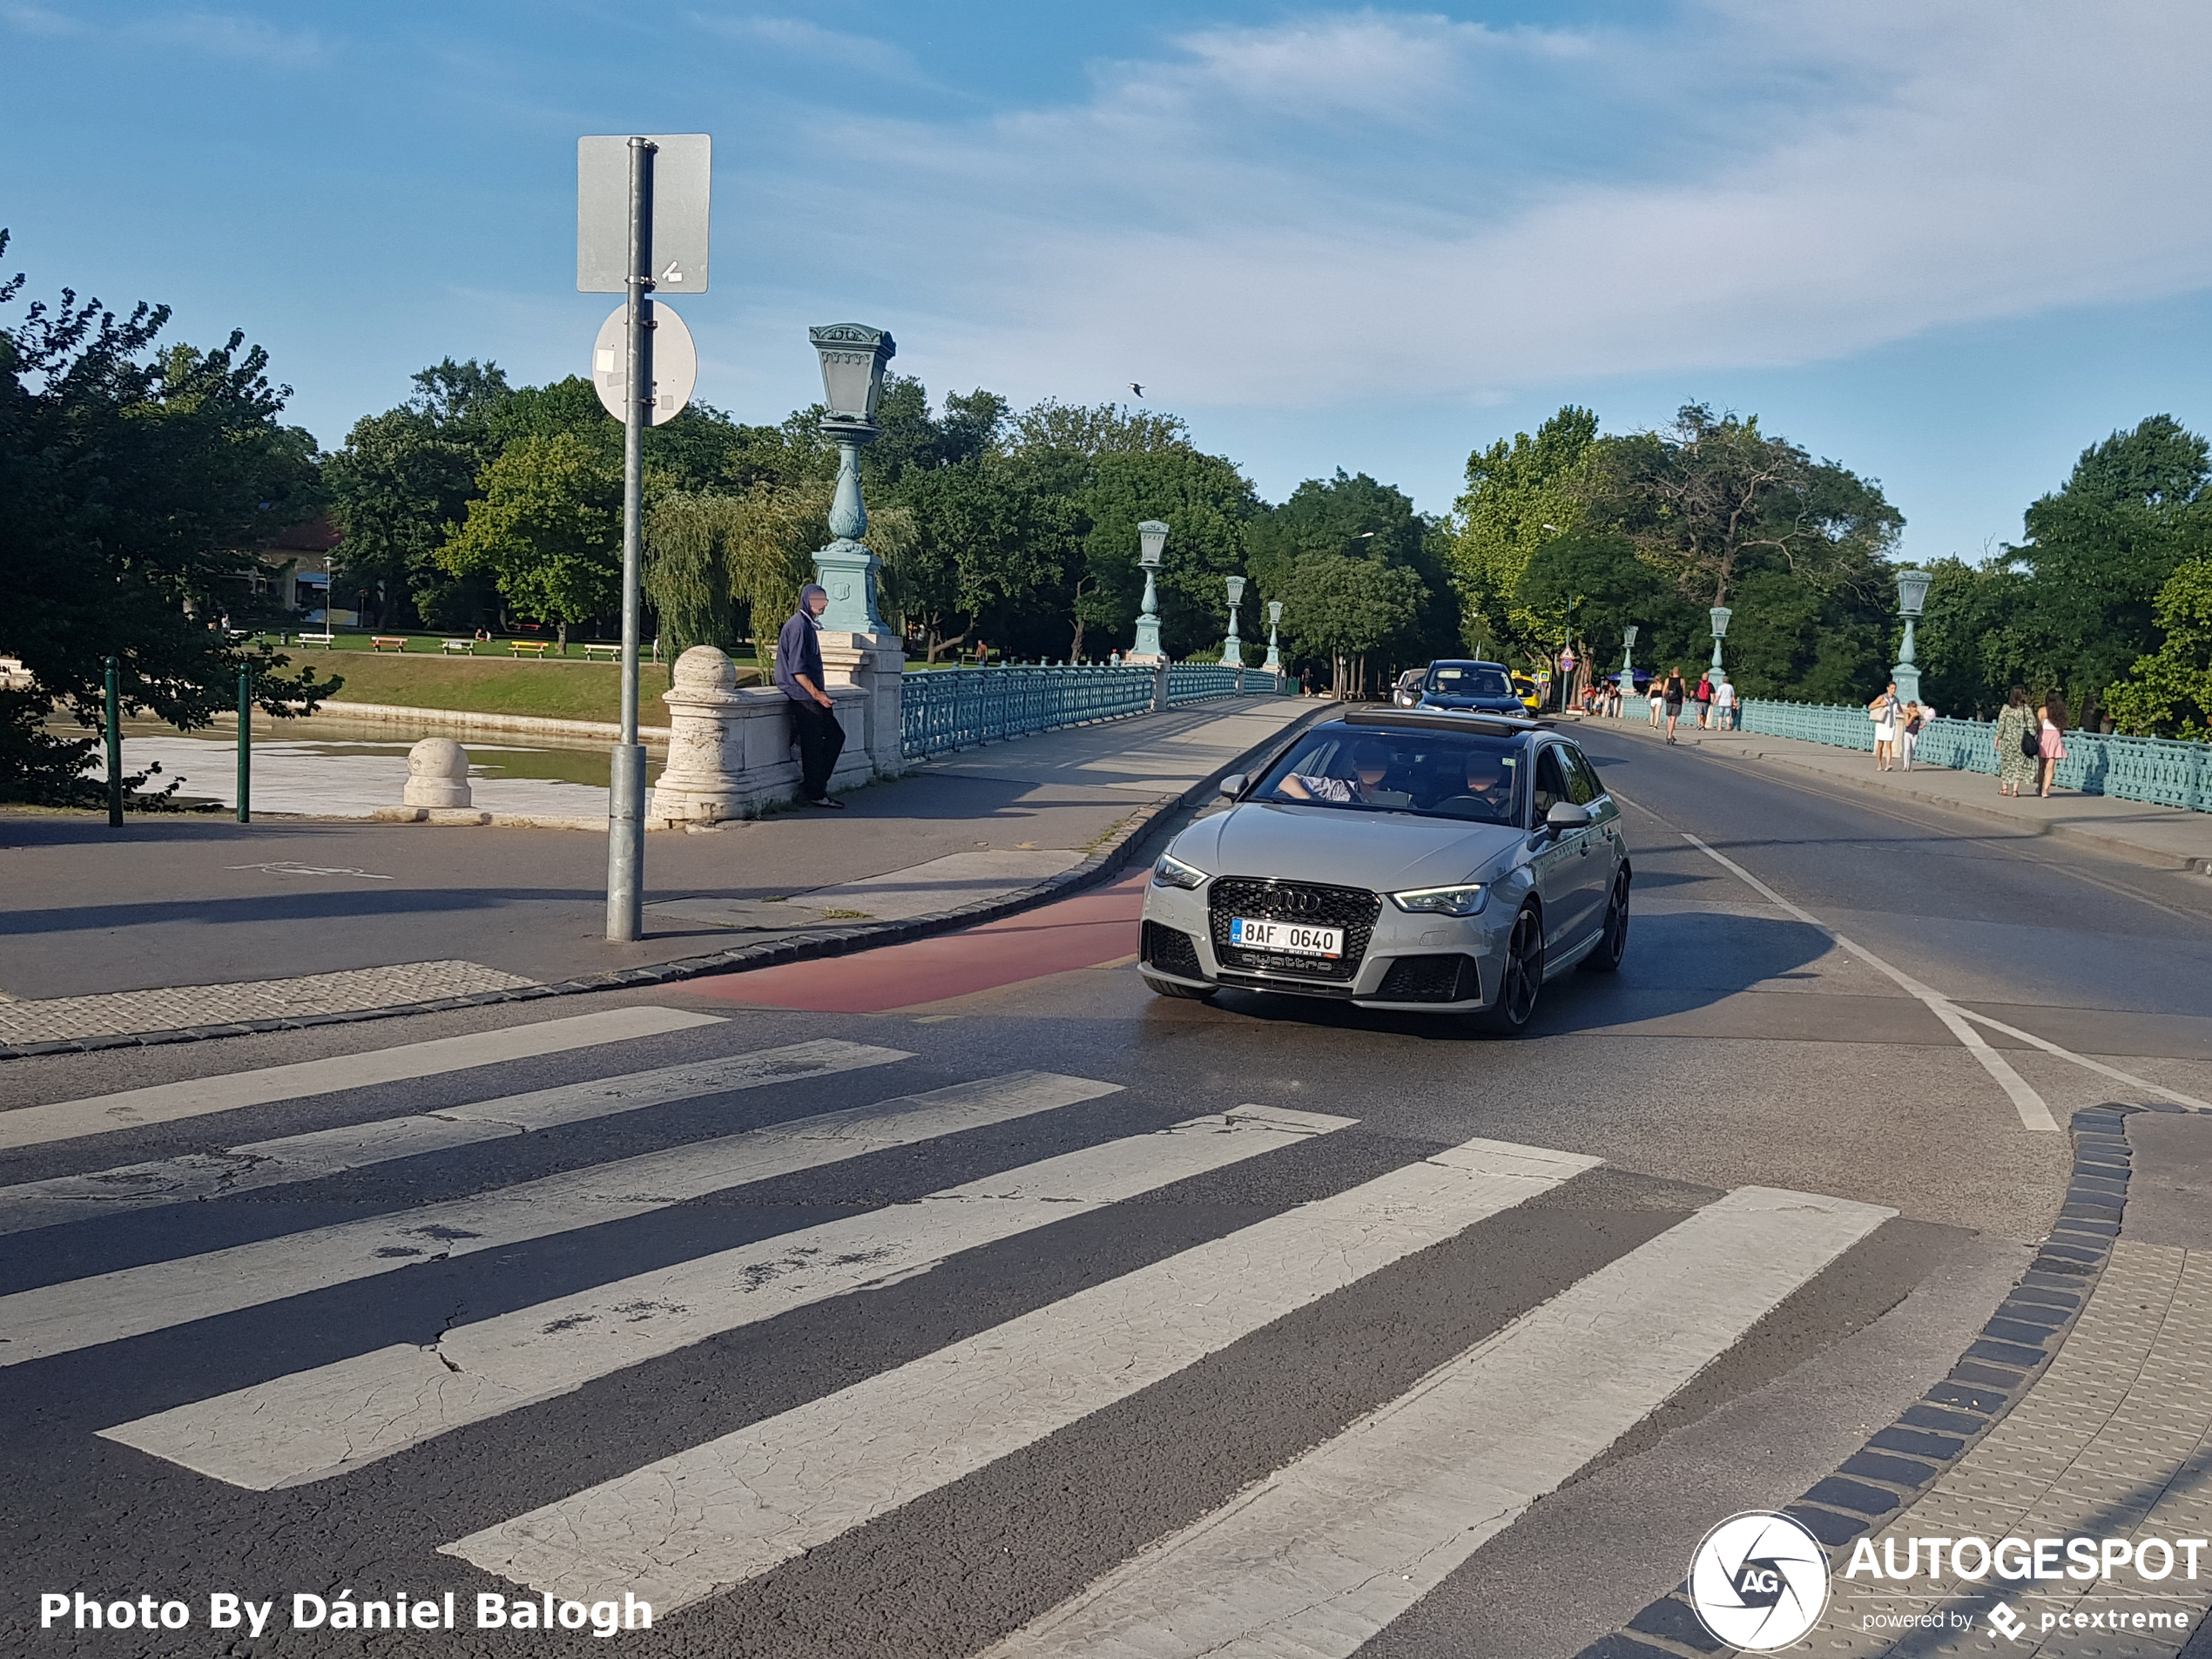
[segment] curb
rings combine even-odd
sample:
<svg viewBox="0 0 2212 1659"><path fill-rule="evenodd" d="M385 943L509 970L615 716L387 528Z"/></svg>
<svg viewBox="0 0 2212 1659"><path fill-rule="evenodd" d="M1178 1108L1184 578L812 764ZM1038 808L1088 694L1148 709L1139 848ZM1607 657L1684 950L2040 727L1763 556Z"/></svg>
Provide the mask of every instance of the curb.
<svg viewBox="0 0 2212 1659"><path fill-rule="evenodd" d="M2212 875L2212 859L2158 851L2129 840L2072 825L2036 821L1988 813L1969 802L1929 792L1879 784L1815 766L1792 756L1730 745L1709 746L1701 737L1681 745L1701 751L1712 746L1712 759L1726 761L1761 760L1865 794L1893 799L1900 798L1946 810L2029 837L2048 837L2080 843L2149 867ZM2158 807L2149 803L2133 803L2154 811L2181 810ZM1625 720L1605 723L1610 726L1629 727L1635 724ZM1931 766L1929 770L1955 772L1959 769ZM2082 796L2086 799L2110 799L2118 798Z"/></svg>
<svg viewBox="0 0 2212 1659"><path fill-rule="evenodd" d="M46 1042L0 1045L0 1061L304 1028L678 981L845 954L964 929L1006 917L1104 882L1166 817L1210 799L1220 778L1247 765L1340 705L1322 699L1311 712L1278 730L1177 795L1159 797L1132 813L1115 836L1071 869L999 898L914 918L806 932L761 944L524 987L376 1008Z"/></svg>
<svg viewBox="0 0 2212 1659"><path fill-rule="evenodd" d="M1832 1551L1889 1522L2001 1420L2036 1381L2056 1354L2094 1290L2120 1231L2132 1161L2124 1118L2137 1111L2159 1109L2109 1103L2075 1111L2069 1121L2076 1155L2065 1203L2033 1261L1946 1377L1803 1495L1780 1507ZM1687 1597L1687 1580L1638 1612L1625 1626L1580 1650L1575 1659L1683 1659L1732 1650L1705 1629Z"/></svg>

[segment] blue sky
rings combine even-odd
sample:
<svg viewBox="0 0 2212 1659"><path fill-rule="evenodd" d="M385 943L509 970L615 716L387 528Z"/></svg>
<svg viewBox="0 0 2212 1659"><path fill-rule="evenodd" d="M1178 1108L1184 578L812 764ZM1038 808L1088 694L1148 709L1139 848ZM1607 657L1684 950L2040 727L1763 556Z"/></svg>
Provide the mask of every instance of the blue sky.
<svg viewBox="0 0 2212 1659"><path fill-rule="evenodd" d="M1880 481L1907 517L1906 555L1979 556L2094 440L2156 411L2212 429L2212 9L2182 1L1750 0L1339 9L1239 3L697 3L154 5L0 0L0 218L32 289L172 302L177 337L206 341L237 326L270 349L297 418L329 446L442 355L495 357L521 381L582 371L607 298L573 292L574 138L583 132L707 131L717 139L714 291L680 305L701 349L700 395L746 420L771 421L819 395L806 326L849 319L888 327L933 393L987 385L1015 399L1112 400L1133 380L1276 497L1338 465L1399 484L1426 510L1448 509L1468 451L1576 401L1616 431L1659 423L1689 398L1762 415L1767 426Z"/></svg>

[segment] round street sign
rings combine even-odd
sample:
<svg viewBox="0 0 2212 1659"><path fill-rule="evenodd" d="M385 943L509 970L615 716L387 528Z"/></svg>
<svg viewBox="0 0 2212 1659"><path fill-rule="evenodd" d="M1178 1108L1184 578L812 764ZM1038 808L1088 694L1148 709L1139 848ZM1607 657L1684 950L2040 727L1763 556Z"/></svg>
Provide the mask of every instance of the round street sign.
<svg viewBox="0 0 2212 1659"><path fill-rule="evenodd" d="M652 340L653 401L649 424L665 424L687 406L697 384L698 360L694 341L679 315L665 303L656 301L653 307L654 327ZM592 381L602 405L619 421L624 419L626 388L626 302L610 314L598 333L592 354Z"/></svg>

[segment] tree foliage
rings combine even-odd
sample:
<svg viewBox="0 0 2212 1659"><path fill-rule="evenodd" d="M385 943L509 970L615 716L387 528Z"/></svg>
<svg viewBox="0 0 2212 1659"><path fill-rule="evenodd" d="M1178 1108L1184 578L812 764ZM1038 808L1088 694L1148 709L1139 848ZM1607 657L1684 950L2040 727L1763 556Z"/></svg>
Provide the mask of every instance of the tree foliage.
<svg viewBox="0 0 2212 1659"><path fill-rule="evenodd" d="M0 693L0 793L61 801L85 795L78 777L95 739L57 738L45 724L57 708L89 730L100 723L105 658L118 659L125 707L191 730L234 705L239 671L251 672L257 705L277 718L304 711L338 686L265 645L236 644L216 624L226 612L241 624L253 620L254 547L321 509L313 440L278 419L290 392L268 381L266 354L234 333L220 348L157 347L169 309L141 303L125 318L64 288L57 303L33 302L0 334L0 547L6 549L10 602L0 619L0 650L20 658L37 680L35 691ZM14 301L24 284L22 276L0 284L0 306Z"/></svg>

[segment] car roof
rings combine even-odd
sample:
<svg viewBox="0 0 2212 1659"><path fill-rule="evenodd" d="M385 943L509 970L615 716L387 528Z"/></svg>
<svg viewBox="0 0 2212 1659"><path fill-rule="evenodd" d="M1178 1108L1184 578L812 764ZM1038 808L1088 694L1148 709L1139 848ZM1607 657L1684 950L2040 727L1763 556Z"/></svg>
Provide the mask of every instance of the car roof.
<svg viewBox="0 0 2212 1659"><path fill-rule="evenodd" d="M1379 708L1347 712L1331 723L1361 728L1401 728L1475 732L1495 737L1530 736L1552 729L1548 723L1506 715L1447 713Z"/></svg>
<svg viewBox="0 0 2212 1659"><path fill-rule="evenodd" d="M1441 658L1432 660L1427 665L1428 670L1445 666L1494 668L1504 672L1511 672L1507 665L1485 659L1460 659Z"/></svg>

